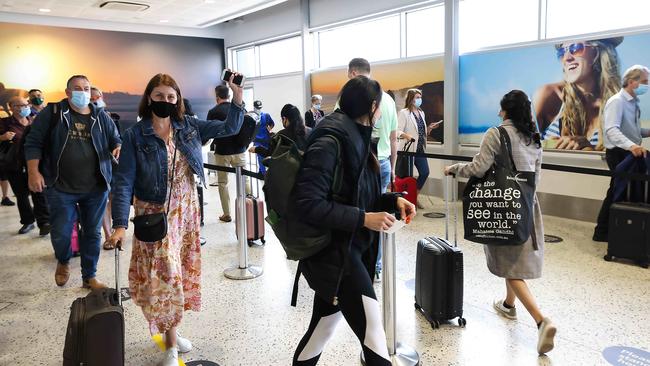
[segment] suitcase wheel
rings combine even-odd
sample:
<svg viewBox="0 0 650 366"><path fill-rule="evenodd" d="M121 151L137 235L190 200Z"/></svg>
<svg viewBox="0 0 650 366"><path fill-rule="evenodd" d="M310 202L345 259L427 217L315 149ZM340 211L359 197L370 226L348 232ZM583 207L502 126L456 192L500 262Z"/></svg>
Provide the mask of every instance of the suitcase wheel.
<svg viewBox="0 0 650 366"><path fill-rule="evenodd" d="M414 306L416 310L420 311L421 309L421 307L416 303L414 303Z"/></svg>
<svg viewBox="0 0 650 366"><path fill-rule="evenodd" d="M431 320L431 325L433 329L437 329L440 328L441 323L437 320L433 320L432 322Z"/></svg>
<svg viewBox="0 0 650 366"><path fill-rule="evenodd" d="M604 260L609 262L610 261L614 260L612 259L614 258L610 255L608 254L604 256Z"/></svg>
<svg viewBox="0 0 650 366"><path fill-rule="evenodd" d="M264 238L265 237L261 237L260 239L263 245L264 244L266 243L266 242Z"/></svg>
<svg viewBox="0 0 650 366"><path fill-rule="evenodd" d="M650 264L647 262L639 262L639 264L642 268L647 269L650 267Z"/></svg>
<svg viewBox="0 0 650 366"><path fill-rule="evenodd" d="M466 327L466 325L467 323L465 318L459 317L458 320L458 325L461 327Z"/></svg>

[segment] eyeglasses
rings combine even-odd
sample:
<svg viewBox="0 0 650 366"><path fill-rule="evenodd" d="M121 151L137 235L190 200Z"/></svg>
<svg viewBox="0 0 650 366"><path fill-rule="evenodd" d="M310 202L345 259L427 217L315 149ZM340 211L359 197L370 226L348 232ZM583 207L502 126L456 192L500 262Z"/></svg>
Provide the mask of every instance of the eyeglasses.
<svg viewBox="0 0 650 366"><path fill-rule="evenodd" d="M28 107L31 105L27 104L15 104L11 106L14 108L18 107L19 108Z"/></svg>
<svg viewBox="0 0 650 366"><path fill-rule="evenodd" d="M562 60L568 51L572 55L576 57L582 57L585 53L587 47L595 47L592 45L581 42L578 43L573 43L567 46L562 47L557 49L556 53L558 60Z"/></svg>

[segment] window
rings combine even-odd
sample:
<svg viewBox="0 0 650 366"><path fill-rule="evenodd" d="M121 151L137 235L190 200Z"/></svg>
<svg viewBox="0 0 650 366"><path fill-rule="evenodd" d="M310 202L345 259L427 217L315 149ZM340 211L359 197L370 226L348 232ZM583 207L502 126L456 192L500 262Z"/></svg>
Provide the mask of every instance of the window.
<svg viewBox="0 0 650 366"><path fill-rule="evenodd" d="M260 65L260 75L263 76L301 71L302 69L302 44L301 37L299 36L265 44L259 45Z"/></svg>
<svg viewBox="0 0 650 366"><path fill-rule="evenodd" d="M445 46L445 13L444 4L430 8L407 13L406 16L406 33L407 57L411 57L432 54L443 53Z"/></svg>
<svg viewBox="0 0 650 366"><path fill-rule="evenodd" d="M243 89L243 102L245 103L246 109L251 110L253 110L254 96L254 89L250 87L247 87Z"/></svg>
<svg viewBox="0 0 650 366"><path fill-rule="evenodd" d="M350 59L357 57L363 57L370 61L376 61L400 58L400 19L398 15L380 19L346 26L330 30L318 32L320 68L347 65Z"/></svg>
<svg viewBox="0 0 650 366"><path fill-rule="evenodd" d="M650 0L627 0L605 1L583 0L547 0L547 9L546 38L564 37L581 34L641 26L650 24L648 16L650 12Z"/></svg>
<svg viewBox="0 0 650 366"><path fill-rule="evenodd" d="M462 53L485 47L538 40L539 8L539 0L462 0L459 5L459 48ZM561 0L563 4L566 0Z"/></svg>
<svg viewBox="0 0 650 366"><path fill-rule="evenodd" d="M234 62L236 65L236 70L241 73L248 77L252 77L257 76L256 69L255 48L251 47L246 49L240 50L236 50L234 53Z"/></svg>

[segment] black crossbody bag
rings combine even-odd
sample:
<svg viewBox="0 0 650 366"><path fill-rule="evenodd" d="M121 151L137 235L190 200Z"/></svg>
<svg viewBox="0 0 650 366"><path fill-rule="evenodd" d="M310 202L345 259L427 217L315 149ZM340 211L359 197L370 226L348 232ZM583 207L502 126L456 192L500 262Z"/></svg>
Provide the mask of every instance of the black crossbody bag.
<svg viewBox="0 0 650 366"><path fill-rule="evenodd" d="M172 190L175 176L175 163L176 159L177 147L175 145L172 166L171 182L169 186L169 192L166 212L136 216L133 221L134 227L134 234L137 239L143 242L156 242L164 239L167 235L168 225L167 218L169 213Z"/></svg>

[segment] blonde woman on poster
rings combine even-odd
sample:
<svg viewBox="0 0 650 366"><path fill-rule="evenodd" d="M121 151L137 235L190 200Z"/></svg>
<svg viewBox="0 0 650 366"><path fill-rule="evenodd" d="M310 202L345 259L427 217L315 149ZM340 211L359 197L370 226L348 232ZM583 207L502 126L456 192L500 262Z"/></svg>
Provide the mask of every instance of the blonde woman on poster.
<svg viewBox="0 0 650 366"><path fill-rule="evenodd" d="M544 85L536 92L534 98L535 114L539 128L543 135L545 148L571 150L603 150L602 116L605 102L620 90L621 84L619 69L619 61L616 48L623 40L623 36L599 40L567 42L555 45L556 55L562 66L564 81Z"/></svg>

